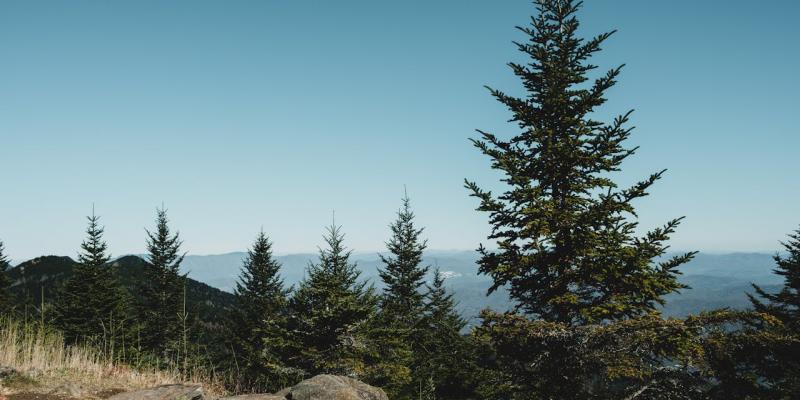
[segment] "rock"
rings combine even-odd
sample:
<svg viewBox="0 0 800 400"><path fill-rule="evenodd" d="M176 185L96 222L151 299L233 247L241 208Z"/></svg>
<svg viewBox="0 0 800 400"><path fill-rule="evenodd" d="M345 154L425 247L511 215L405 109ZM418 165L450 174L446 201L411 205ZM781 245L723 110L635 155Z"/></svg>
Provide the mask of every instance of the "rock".
<svg viewBox="0 0 800 400"><path fill-rule="evenodd" d="M20 371L10 367L0 366L0 390L5 386L19 388L26 387L36 383L34 379L24 373Z"/></svg>
<svg viewBox="0 0 800 400"><path fill-rule="evenodd" d="M122 393L112 396L107 400L203 400L204 396L204 392L200 386L190 386L175 384L173 385L164 385L138 391Z"/></svg>
<svg viewBox="0 0 800 400"><path fill-rule="evenodd" d="M305 380L290 388L285 389L275 394L286 399L295 400L388 400L388 397L382 389L371 386L354 379L346 377L331 375L317 375L315 377Z"/></svg>
<svg viewBox="0 0 800 400"><path fill-rule="evenodd" d="M352 378L332 375L319 375L303 381L294 386L282 390L274 395L268 394L249 394L223 398L218 400L388 400L387 396L382 389L368 385Z"/></svg>
<svg viewBox="0 0 800 400"><path fill-rule="evenodd" d="M7 378L14 377L12 376L18 375L18 371L10 367L2 366L0 366L0 380Z"/></svg>
<svg viewBox="0 0 800 400"><path fill-rule="evenodd" d="M115 395L126 392L124 391L126 390L119 388L107 388L109 389L104 389L95 393L94 396L100 399L107 399Z"/></svg>
<svg viewBox="0 0 800 400"><path fill-rule="evenodd" d="M65 383L53 389L49 394L58 395L64 395L69 397L78 398L83 398L86 392L84 388L78 384L72 383Z"/></svg>

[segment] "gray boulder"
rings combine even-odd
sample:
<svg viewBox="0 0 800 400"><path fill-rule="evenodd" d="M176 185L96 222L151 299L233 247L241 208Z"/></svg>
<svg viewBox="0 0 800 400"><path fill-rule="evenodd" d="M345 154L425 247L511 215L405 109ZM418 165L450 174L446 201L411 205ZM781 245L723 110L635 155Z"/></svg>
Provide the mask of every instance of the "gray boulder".
<svg viewBox="0 0 800 400"><path fill-rule="evenodd" d="M256 394L228 397L220 400L388 400L387 396L382 389L368 385L352 378L332 375L319 375L303 381L294 386L282 390L274 395L266 394Z"/></svg>
<svg viewBox="0 0 800 400"><path fill-rule="evenodd" d="M204 392L200 386L191 386L174 384L172 385L164 385L138 391L122 393L112 396L107 400L203 400L204 396Z"/></svg>
<svg viewBox="0 0 800 400"><path fill-rule="evenodd" d="M286 399L295 400L388 400L388 397L382 389L368 385L357 380L347 377L332 375L317 375L315 377L305 380L290 388L284 389L276 394L282 396Z"/></svg>
<svg viewBox="0 0 800 400"><path fill-rule="evenodd" d="M65 383L58 386L49 392L52 395L60 395L75 398L84 398L87 393L86 389L82 385L69 382L71 383Z"/></svg>

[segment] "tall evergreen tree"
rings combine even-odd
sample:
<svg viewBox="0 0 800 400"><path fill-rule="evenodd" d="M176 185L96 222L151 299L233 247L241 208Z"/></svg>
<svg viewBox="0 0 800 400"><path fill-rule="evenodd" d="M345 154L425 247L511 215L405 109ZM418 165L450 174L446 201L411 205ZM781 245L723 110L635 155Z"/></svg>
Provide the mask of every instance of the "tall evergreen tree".
<svg viewBox="0 0 800 400"><path fill-rule="evenodd" d="M59 298L56 304L56 321L68 341L90 340L103 341L108 344L125 333L119 331L129 317L127 307L127 294L120 284L114 271L109 264L110 256L107 252L107 245L102 237L104 230L99 224L99 217L95 215L94 211L88 219L87 238L81 245L82 252L79 253L78 262L70 276L59 290Z"/></svg>
<svg viewBox="0 0 800 400"><path fill-rule="evenodd" d="M375 361L371 381L387 390L392 397L401 397L417 389L412 381L413 355L419 341L421 325L424 315L424 294L421 290L428 267L422 264L423 251L426 247L426 241L419 239L423 229L415 227L413 214L407 194L405 194L395 222L390 225L392 236L386 243L390 255L379 255L385 267L379 270L379 275L385 286L382 294L380 311L374 320L370 332Z"/></svg>
<svg viewBox="0 0 800 400"><path fill-rule="evenodd" d="M290 305L292 314L291 325L295 340L292 360L294 366L301 368L308 374L331 373L359 377L364 376L366 368L364 357L368 321L374 315L377 304L377 298L372 287L368 287L366 282L360 280L360 272L355 264L350 261L351 251L344 246L344 236L336 225L332 225L324 238L328 247L320 250L318 262L310 265L307 271L307 275L294 293Z"/></svg>
<svg viewBox="0 0 800 400"><path fill-rule="evenodd" d="M423 229L414 227L414 215L410 206L410 200L406 194L402 200L402 206L397 215L397 219L390 227L393 236L385 243L391 255L379 255L385 267L379 271L379 275L385 286L383 293L381 304L383 310L408 329L414 328L422 315L424 306L424 294L420 291L429 268L422 263L423 252L427 245L427 241L419 239Z"/></svg>
<svg viewBox="0 0 800 400"><path fill-rule="evenodd" d="M497 251L481 247L480 272L494 278L490 291L507 286L523 312L543 319L577 324L637 316L655 310L664 295L684 288L676 279L678 266L690 260L695 253L688 253L661 262L653 261L665 253L665 243L682 219L677 218L641 237L636 236L636 212L631 202L644 196L665 171L658 172L627 189L620 189L610 177L636 149L622 146L633 128L626 126L631 112L627 112L606 123L593 119L598 107L605 103L605 92L615 84L622 67L615 68L588 84L588 73L596 68L589 60L613 32L605 33L586 41L576 36L579 24L575 15L582 3L572 0L537 0L538 14L531 19L531 26L518 28L528 36L528 41L516 45L529 59L525 64L509 63L513 73L519 77L528 94L518 98L490 88L491 94L509 109L521 132L507 140L480 130L481 139L473 139L474 145L492 160L492 168L500 171L507 188L499 197L482 189L475 182L465 181L465 185L480 202L479 211L488 212L493 230L488 239L497 240Z"/></svg>
<svg viewBox="0 0 800 400"><path fill-rule="evenodd" d="M784 278L784 285L778 293L768 293L757 285L753 284L758 297L748 294L756 311L773 314L789 326L794 328L796 333L800 327L800 228L793 233L789 235L789 241L781 243L787 255L777 254L773 257L778 267L773 271Z"/></svg>
<svg viewBox="0 0 800 400"><path fill-rule="evenodd" d="M141 291L140 317L143 327L141 334L140 343L144 348L161 356L166 355L171 350L175 350L181 336L181 312L184 281L185 277L180 274L179 269L184 256L179 250L182 243L177 232L172 234L169 227L166 208L157 209L156 228L154 232L147 231L147 240L148 262L145 268Z"/></svg>
<svg viewBox="0 0 800 400"><path fill-rule="evenodd" d="M288 382L287 369L284 365L288 341L287 322L288 290L284 288L284 283L279 273L280 265L274 258L272 252L272 244L262 230L258 235L243 264L243 268L235 290L237 306L232 313L232 330L235 337L236 355L240 368L244 369L246 386L255 391L276 391L295 382Z"/></svg>
<svg viewBox="0 0 800 400"><path fill-rule="evenodd" d="M0 314L8 313L12 310L13 306L11 295L9 290L12 283L7 273L10 266L9 262L4 252L5 251L3 242L0 240Z"/></svg>

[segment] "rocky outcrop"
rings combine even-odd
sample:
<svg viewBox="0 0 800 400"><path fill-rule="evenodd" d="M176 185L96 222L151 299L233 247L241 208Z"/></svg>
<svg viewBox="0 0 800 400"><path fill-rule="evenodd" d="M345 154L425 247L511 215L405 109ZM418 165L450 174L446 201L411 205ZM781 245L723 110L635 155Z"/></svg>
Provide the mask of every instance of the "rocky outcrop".
<svg viewBox="0 0 800 400"><path fill-rule="evenodd" d="M352 378L332 375L319 375L303 381L294 386L284 389L273 395L250 395L229 397L221 400L388 400L387 396L382 389L368 385Z"/></svg>
<svg viewBox="0 0 800 400"><path fill-rule="evenodd" d="M120 393L109 398L108 400L203 400L204 396L203 389L199 386L176 385L165 385L133 392Z"/></svg>
<svg viewBox="0 0 800 400"><path fill-rule="evenodd" d="M388 400L387 396L382 389L368 385L352 378L332 375L319 375L303 381L289 388L284 389L275 394L252 394L229 397L220 400ZM138 391L116 394L107 400L204 400L204 394L200 386L174 385L166 385Z"/></svg>
<svg viewBox="0 0 800 400"><path fill-rule="evenodd" d="M288 400L388 400L388 397L382 389L368 385L355 379L341 376L329 375L319 375L303 381L292 387L276 393Z"/></svg>
<svg viewBox="0 0 800 400"><path fill-rule="evenodd" d="M86 397L87 391L82 385L74 383L65 383L56 387L50 391L50 394L57 396L60 395L68 397L73 398L81 399Z"/></svg>

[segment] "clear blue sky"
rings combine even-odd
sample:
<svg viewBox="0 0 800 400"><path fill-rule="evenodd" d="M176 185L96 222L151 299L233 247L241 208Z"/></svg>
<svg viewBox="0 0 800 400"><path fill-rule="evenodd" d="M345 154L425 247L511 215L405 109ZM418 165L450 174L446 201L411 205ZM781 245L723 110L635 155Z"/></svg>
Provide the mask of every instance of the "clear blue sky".
<svg viewBox="0 0 800 400"><path fill-rule="evenodd" d="M144 227L151 227L156 208L163 201L190 254L216 253L246 249L262 224L281 253L314 250L334 208L352 247L363 252L382 249L405 183L432 249L472 249L485 238L487 223L461 185L466 176L491 187L496 180L485 159L467 142L477 127L507 136L517 131L505 122L510 115L485 92L484 84L517 93L520 86L504 64L521 58L511 41L524 39L513 27L527 22L534 9L528 1L117 1L4 1L0 3L0 232L11 258L22 259L43 254L75 255L93 202L106 227L106 237L114 255L144 251ZM642 148L617 177L624 184L666 167L669 171L650 197L638 202L642 224L649 228L681 214L688 218L673 240L674 248L713 251L776 250L780 239L800 223L798 96L800 89L800 1L588 1L582 13L584 35L619 29L595 62L604 68L628 64L603 113L609 116L635 107L633 144Z"/></svg>

